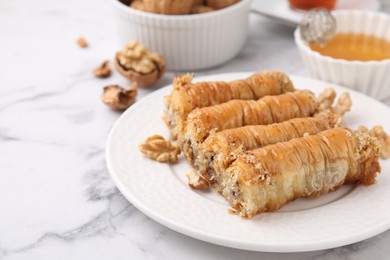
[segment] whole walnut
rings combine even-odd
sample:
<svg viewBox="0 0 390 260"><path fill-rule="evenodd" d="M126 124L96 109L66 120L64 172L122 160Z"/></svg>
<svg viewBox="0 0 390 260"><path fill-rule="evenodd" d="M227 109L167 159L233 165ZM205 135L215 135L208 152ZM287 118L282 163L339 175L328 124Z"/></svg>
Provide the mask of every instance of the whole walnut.
<svg viewBox="0 0 390 260"><path fill-rule="evenodd" d="M142 11L146 11L144 7L144 5L142 1L140 0L135 0L131 2L130 7L134 8L135 9L141 10Z"/></svg>
<svg viewBox="0 0 390 260"><path fill-rule="evenodd" d="M165 73L166 67L164 59L158 54L150 51L144 46L136 41L131 41L126 45L116 54L115 61L115 66L120 73L127 78L137 83L138 86L143 87L148 87L152 85Z"/></svg>
<svg viewBox="0 0 390 260"><path fill-rule="evenodd" d="M198 6L193 6L191 10L191 14L199 14L211 12L215 11L215 9L211 7L203 5L196 5Z"/></svg>
<svg viewBox="0 0 390 260"><path fill-rule="evenodd" d="M215 9L220 9L225 8L234 4L240 1L241 0L207 0L207 6L209 6Z"/></svg>
<svg viewBox="0 0 390 260"><path fill-rule="evenodd" d="M193 6L196 6L205 5L207 1L205 0L194 0L193 2Z"/></svg>
<svg viewBox="0 0 390 260"><path fill-rule="evenodd" d="M130 7L147 12L155 13L160 14L179 15L184 14L189 14L193 5L194 0L134 0L130 5Z"/></svg>

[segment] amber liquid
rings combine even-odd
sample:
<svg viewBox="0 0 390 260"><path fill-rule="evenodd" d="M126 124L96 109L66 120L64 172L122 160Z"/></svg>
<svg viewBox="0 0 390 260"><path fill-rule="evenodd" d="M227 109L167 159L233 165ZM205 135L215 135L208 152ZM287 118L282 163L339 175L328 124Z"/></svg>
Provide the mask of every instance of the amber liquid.
<svg viewBox="0 0 390 260"><path fill-rule="evenodd" d="M336 2L336 0L289 0L290 6L293 8L304 10L308 10L319 7L325 8L329 10L330 10L334 9Z"/></svg>
<svg viewBox="0 0 390 260"><path fill-rule="evenodd" d="M325 46L323 47L316 45L310 45L311 49L325 56L329 56L338 59L342 59L352 61L375 61L387 59L390 59L390 41L385 39L367 35L361 34L345 33L347 34L336 34L334 38Z"/></svg>

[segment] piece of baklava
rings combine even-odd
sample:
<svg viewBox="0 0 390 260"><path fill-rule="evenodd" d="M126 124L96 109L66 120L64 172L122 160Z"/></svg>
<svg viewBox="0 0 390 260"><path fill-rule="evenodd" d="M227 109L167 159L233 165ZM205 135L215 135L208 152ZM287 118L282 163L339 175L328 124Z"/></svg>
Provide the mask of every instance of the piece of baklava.
<svg viewBox="0 0 390 260"><path fill-rule="evenodd" d="M234 100L218 105L197 109L191 112L187 119L184 135L180 134L178 137L178 144L191 164L198 154L201 145L210 134L224 130L250 125L264 125L281 122L294 118L309 117L313 116L319 110L319 103L313 94L308 91L296 91L274 96L267 96L255 101L256 100L243 101L245 100Z"/></svg>
<svg viewBox="0 0 390 260"><path fill-rule="evenodd" d="M165 99L164 119L166 123L171 130L173 138L176 138L177 134L182 131L182 127L189 113L196 108L201 108L223 103L232 100L255 100L268 95L277 95L295 90L293 84L287 75L278 71L269 71L255 73L246 79L227 82L204 82L192 83L192 75L187 75L180 77L175 77L173 85L173 90Z"/></svg>
<svg viewBox="0 0 390 260"><path fill-rule="evenodd" d="M306 135L312 135L328 129L333 128L340 123L334 116L331 111L318 114L314 117L297 118L282 122L268 125L252 125L221 131L209 136L198 151L198 155L194 160L194 166L202 176L206 178L211 183L220 183L220 177L223 171L226 170L237 157L242 152L255 149L280 142L283 142Z"/></svg>
<svg viewBox="0 0 390 260"><path fill-rule="evenodd" d="M277 210L287 203L301 197L313 197L336 190L346 183L374 184L377 173L381 170L378 160L379 150L377 139L367 134L343 128L334 128L314 135L298 138L242 153L223 174L221 182L222 193L239 215L245 217L251 217L258 213Z"/></svg>

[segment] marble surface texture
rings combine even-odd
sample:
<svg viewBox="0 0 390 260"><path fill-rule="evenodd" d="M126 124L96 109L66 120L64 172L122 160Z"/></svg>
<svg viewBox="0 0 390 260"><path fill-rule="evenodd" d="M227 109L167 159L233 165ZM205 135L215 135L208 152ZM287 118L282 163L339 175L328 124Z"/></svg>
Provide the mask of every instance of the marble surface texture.
<svg viewBox="0 0 390 260"><path fill-rule="evenodd" d="M182 235L159 224L144 215L128 202L115 187L107 171L104 154L106 137L111 127L120 114L107 108L99 99L103 86L113 83L128 85L128 81L115 72L112 77L103 80L94 78L90 71L104 59L111 58L120 47L117 43L110 0L59 1L39 0L32 1L12 0L1 0L0 5L0 217L0 259L218 259L368 259L387 259L390 255L390 230L365 241L335 249L303 253L283 254L252 252L227 248L207 243ZM243 50L236 58L221 66L205 71L198 71L197 75L239 71L251 71L277 68L291 74L308 76L293 42L293 29L256 15L251 15L249 38ZM138 99L171 82L174 72L168 72L154 88L140 91ZM74 42L81 34L90 42L90 49L80 49ZM390 1L382 2L382 11L390 12ZM385 104L390 105L390 100L384 100Z"/></svg>

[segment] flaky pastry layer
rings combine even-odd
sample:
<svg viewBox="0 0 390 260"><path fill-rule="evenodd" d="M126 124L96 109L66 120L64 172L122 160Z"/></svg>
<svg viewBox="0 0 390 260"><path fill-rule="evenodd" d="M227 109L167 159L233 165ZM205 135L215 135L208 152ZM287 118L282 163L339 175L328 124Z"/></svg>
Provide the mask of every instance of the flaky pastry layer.
<svg viewBox="0 0 390 260"><path fill-rule="evenodd" d="M267 71L265 72L258 72L243 80L236 80L229 82L204 82L192 83L192 76L188 75L181 77L174 78L174 89L165 99L165 103L164 118L174 137L182 130L188 114L196 108L201 108L223 103L232 100L255 100L268 95L277 95L295 90L293 84L287 75L278 71Z"/></svg>
<svg viewBox="0 0 390 260"><path fill-rule="evenodd" d="M312 135L334 127L339 124L331 112L317 114L315 117L298 118L292 119L284 122L267 125L253 125L230 129L218 132L208 137L199 150L198 155L194 161L195 168L207 179L212 183L220 183L220 177L223 171L230 166L232 162L236 159L238 155L246 151L255 149L280 142L283 142L306 135Z"/></svg>
<svg viewBox="0 0 390 260"><path fill-rule="evenodd" d="M334 128L315 135L298 138L246 152L239 157L223 174L222 195L228 200L241 216L250 217L258 213L277 210L287 203L301 197L313 197L336 190L345 183L373 184L377 173L381 170L378 160L379 150L377 140L367 134L343 128Z"/></svg>
<svg viewBox="0 0 390 260"><path fill-rule="evenodd" d="M248 125L264 125L281 122L294 118L309 117L314 115L319 110L319 103L311 92L307 91L296 91L274 96L267 96L255 101L234 100L218 105L194 110L188 116L184 133L178 135L178 142L189 162L192 163L197 156L201 145L209 135L223 130L236 128Z"/></svg>

